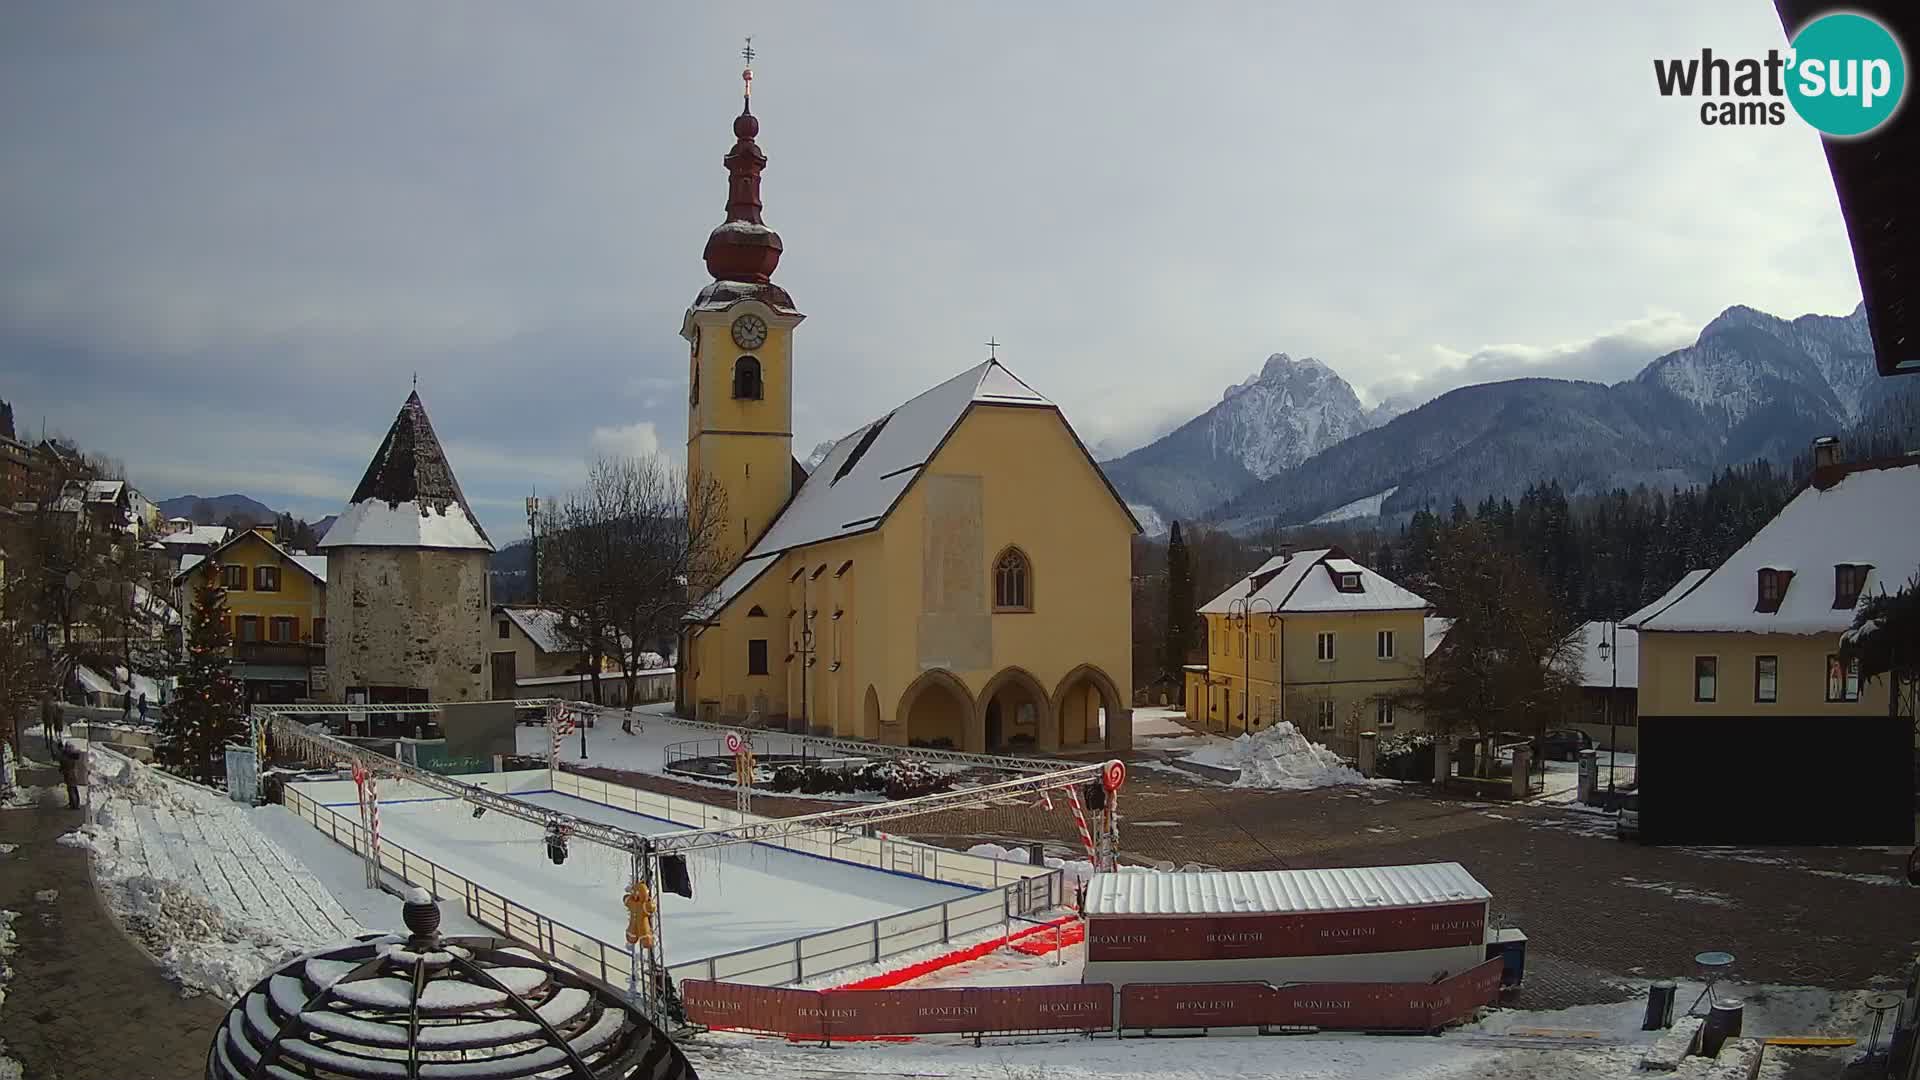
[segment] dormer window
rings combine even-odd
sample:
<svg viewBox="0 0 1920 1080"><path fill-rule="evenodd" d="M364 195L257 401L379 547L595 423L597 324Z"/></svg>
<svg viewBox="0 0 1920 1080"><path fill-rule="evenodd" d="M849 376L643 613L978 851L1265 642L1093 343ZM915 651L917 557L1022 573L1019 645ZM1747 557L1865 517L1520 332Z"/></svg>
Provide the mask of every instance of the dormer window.
<svg viewBox="0 0 1920 1080"><path fill-rule="evenodd" d="M733 381L733 395L734 399L753 400L761 400L763 396L762 374L760 362L754 356L741 356L735 361Z"/></svg>
<svg viewBox="0 0 1920 1080"><path fill-rule="evenodd" d="M1775 568L1761 568L1758 573L1756 612L1765 613L1773 613L1778 611L1793 575L1793 571Z"/></svg>
<svg viewBox="0 0 1920 1080"><path fill-rule="evenodd" d="M1342 592L1352 592L1356 593L1362 591L1360 574L1350 573L1344 573L1339 575L1337 588Z"/></svg>
<svg viewBox="0 0 1920 1080"><path fill-rule="evenodd" d="M1337 556L1326 561L1325 565L1330 578L1338 592L1352 594L1362 593L1364 589L1363 568L1357 563L1342 556Z"/></svg>
<svg viewBox="0 0 1920 1080"><path fill-rule="evenodd" d="M1835 593L1833 608L1837 610L1850 610L1854 608L1865 585L1867 573L1872 567L1864 564L1835 564Z"/></svg>

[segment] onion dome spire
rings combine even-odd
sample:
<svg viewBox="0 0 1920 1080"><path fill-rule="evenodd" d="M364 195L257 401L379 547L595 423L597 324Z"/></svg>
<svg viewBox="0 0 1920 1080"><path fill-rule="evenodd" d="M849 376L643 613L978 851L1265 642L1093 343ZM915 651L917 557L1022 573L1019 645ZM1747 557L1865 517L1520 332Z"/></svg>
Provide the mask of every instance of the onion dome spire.
<svg viewBox="0 0 1920 1080"><path fill-rule="evenodd" d="M718 281L768 283L783 251L779 235L763 223L759 179L768 159L754 141L760 125L751 112L752 60L755 54L749 37L741 53L747 62L743 73L743 112L732 122L736 142L723 160L730 178L725 221L711 232L703 254L709 273Z"/></svg>

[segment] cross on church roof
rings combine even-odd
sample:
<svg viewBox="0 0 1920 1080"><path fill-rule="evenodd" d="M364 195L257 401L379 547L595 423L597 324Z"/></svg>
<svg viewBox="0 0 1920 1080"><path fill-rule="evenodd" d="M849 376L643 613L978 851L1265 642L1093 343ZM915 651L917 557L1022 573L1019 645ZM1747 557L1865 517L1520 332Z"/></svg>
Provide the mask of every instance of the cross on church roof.
<svg viewBox="0 0 1920 1080"><path fill-rule="evenodd" d="M997 360L997 348L1000 343L990 338L986 343L990 349L990 359Z"/></svg>
<svg viewBox="0 0 1920 1080"><path fill-rule="evenodd" d="M751 35L745 37L745 44L741 52L746 65L742 71L743 85L743 96L750 98L751 90L752 74L751 65L756 53L751 44Z"/></svg>

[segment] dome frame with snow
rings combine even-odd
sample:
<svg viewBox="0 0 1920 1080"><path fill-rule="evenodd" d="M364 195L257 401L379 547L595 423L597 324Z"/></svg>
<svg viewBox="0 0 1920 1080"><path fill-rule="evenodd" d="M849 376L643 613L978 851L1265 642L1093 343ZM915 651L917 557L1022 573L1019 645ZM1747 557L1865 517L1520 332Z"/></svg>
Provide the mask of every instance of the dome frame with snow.
<svg viewBox="0 0 1920 1080"><path fill-rule="evenodd" d="M441 937L438 908L423 889L411 889L403 911L411 935L374 935L290 960L259 981L231 1010L209 1047L206 1080L357 1080L361 1078L488 1080L525 1077L580 1080L696 1080L696 1073L678 1048L619 992L516 942L494 937Z"/></svg>

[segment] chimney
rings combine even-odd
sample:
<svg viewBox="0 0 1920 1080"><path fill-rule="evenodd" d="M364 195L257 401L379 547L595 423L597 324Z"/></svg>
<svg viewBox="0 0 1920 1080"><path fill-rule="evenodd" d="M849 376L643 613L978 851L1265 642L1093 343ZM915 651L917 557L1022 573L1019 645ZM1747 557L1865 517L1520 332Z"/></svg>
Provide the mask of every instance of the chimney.
<svg viewBox="0 0 1920 1080"><path fill-rule="evenodd" d="M1813 462L1811 485L1819 490L1825 490L1837 483L1844 473L1840 441L1836 436L1827 435L1814 439L1811 447Z"/></svg>
<svg viewBox="0 0 1920 1080"><path fill-rule="evenodd" d="M1828 435L1816 438L1812 443L1813 465L1816 470L1831 468L1841 464L1841 451L1839 439L1835 436Z"/></svg>

